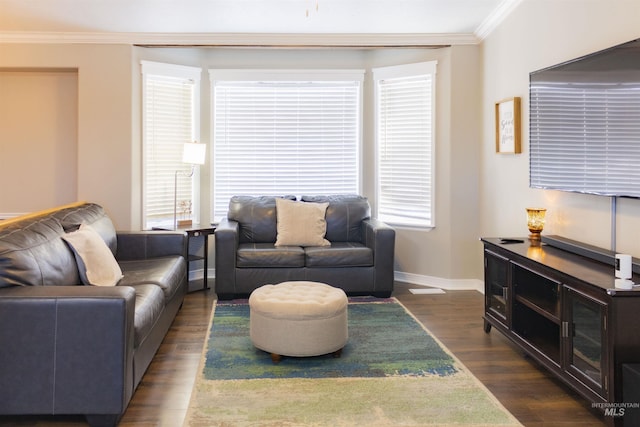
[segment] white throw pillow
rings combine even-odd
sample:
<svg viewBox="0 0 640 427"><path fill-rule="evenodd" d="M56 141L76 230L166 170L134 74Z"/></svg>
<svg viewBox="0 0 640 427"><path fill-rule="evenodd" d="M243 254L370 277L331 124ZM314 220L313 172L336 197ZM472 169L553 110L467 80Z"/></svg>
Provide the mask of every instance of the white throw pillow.
<svg viewBox="0 0 640 427"><path fill-rule="evenodd" d="M326 225L325 214L329 203L318 203L293 201L279 198L276 198L277 236L275 246L330 246L330 242L324 238L326 233Z"/></svg>
<svg viewBox="0 0 640 427"><path fill-rule="evenodd" d="M113 254L100 235L91 227L85 224L81 224L78 230L66 234L62 238L68 242L75 254L78 267L81 278L84 284L100 286L115 286L123 276L121 269L114 257Z"/></svg>

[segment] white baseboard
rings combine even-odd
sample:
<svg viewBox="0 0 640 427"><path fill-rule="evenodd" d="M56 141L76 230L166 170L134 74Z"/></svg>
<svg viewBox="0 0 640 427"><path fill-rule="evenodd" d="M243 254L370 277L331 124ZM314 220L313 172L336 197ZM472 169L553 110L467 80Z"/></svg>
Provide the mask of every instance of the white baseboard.
<svg viewBox="0 0 640 427"><path fill-rule="evenodd" d="M413 285L433 287L448 290L475 290L484 294L484 285L483 281L476 279L451 279L407 273L403 272L395 271L394 276L395 280L404 283L409 283Z"/></svg>
<svg viewBox="0 0 640 427"><path fill-rule="evenodd" d="M203 280L204 278L204 269L193 269L195 270L191 270L187 273L189 274L188 279L190 281ZM208 269L208 278L215 278L215 269Z"/></svg>
<svg viewBox="0 0 640 427"><path fill-rule="evenodd" d="M484 294L484 285L483 281L476 279L448 279L430 276L420 275L395 271L394 274L394 279L400 282L409 283L413 285L439 288L447 290L475 290ZM189 280L203 280L203 269L198 270L194 270L189 273ZM215 268L208 269L208 278L215 278Z"/></svg>

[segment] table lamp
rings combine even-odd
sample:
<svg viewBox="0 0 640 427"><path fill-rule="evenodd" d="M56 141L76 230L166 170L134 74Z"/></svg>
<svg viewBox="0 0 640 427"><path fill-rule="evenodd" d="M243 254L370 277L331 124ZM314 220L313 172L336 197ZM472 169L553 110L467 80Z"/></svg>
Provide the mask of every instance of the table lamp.
<svg viewBox="0 0 640 427"><path fill-rule="evenodd" d="M178 175L182 173L186 177L192 177L194 173L196 165L201 165L205 163L206 145L195 142L190 143L184 143L183 148L183 155L182 162L184 163L191 164L190 172L185 174L184 172L177 170L175 171L174 182L174 217L173 228L178 229L177 212L177 199Z"/></svg>
<svg viewBox="0 0 640 427"><path fill-rule="evenodd" d="M526 208L527 214L527 225L530 232L529 238L532 245L539 245L541 242L541 233L545 224L545 220L546 208Z"/></svg>

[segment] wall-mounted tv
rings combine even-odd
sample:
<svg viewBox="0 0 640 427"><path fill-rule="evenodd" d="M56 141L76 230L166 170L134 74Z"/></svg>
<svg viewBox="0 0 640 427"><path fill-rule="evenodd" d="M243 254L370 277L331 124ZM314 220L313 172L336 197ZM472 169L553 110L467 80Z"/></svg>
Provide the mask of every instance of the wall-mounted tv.
<svg viewBox="0 0 640 427"><path fill-rule="evenodd" d="M640 39L639 39L554 66L530 73L530 184L532 188L553 189L591 194L640 198Z"/></svg>

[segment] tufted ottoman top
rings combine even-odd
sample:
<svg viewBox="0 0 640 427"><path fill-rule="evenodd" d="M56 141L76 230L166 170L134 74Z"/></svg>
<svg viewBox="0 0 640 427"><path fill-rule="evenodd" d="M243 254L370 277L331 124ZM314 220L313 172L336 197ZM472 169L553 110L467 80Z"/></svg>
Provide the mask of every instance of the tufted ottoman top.
<svg viewBox="0 0 640 427"><path fill-rule="evenodd" d="M296 320L330 318L346 309L348 301L345 292L341 289L322 283L306 281L291 281L273 285L265 285L253 291L249 299L249 304L252 311L262 313L265 317Z"/></svg>

